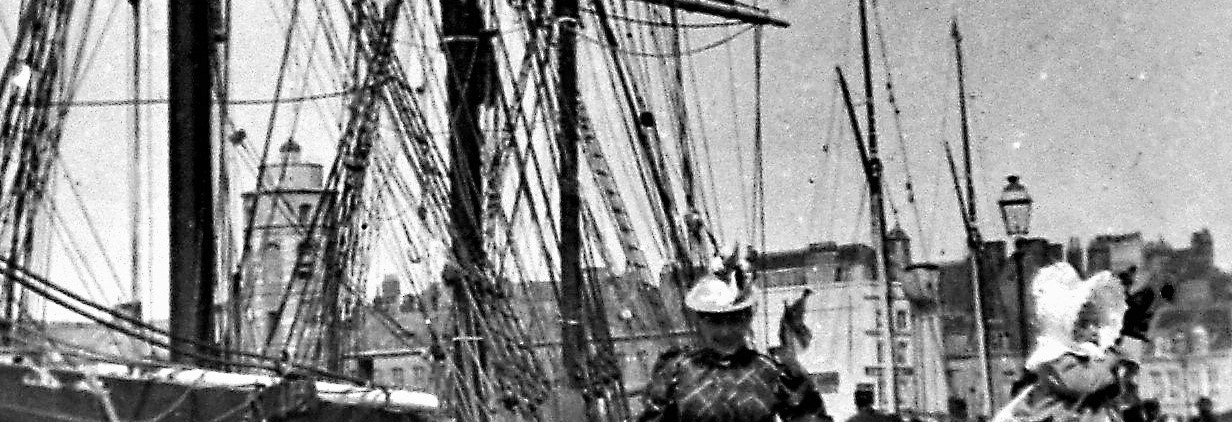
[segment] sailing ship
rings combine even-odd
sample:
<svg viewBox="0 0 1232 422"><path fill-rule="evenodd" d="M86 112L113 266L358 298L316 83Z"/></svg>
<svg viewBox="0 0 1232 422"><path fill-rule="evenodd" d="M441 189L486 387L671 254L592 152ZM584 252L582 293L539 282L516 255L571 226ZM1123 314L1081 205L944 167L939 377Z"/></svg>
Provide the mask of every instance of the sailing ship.
<svg viewBox="0 0 1232 422"><path fill-rule="evenodd" d="M737 37L736 26L787 25L763 9L723 0L576 1L420 0L288 1L271 12L282 24L273 99L232 99L234 43L245 14L229 1L169 0L167 7L168 98L146 98L142 81L144 48L158 44L142 37L151 2L131 0L133 91L130 100L81 100L78 90L92 56L91 27L98 4L66 0L21 1L1 82L0 175L5 243L2 249L5 360L0 362L0 413L7 419L38 421L91 420L564 420L575 415L597 420L627 420L636 412L635 350L643 367L664 348L687 341L690 331L678 303L683 281L703 267L718 245L704 195L700 159L689 133L685 31L713 27L727 31L712 47ZM56 182L67 177L61 155L66 123L81 107L129 108L133 122L129 195L133 236L130 295L112 303L80 293L51 278L50 227L57 227ZM145 257L139 233L153 231L142 217L142 158L152 162L140 121L162 112L168 117L169 326L165 329L144 315L140 268ZM50 334L34 315L38 303L67 310L154 352L111 356ZM431 391L404 391L382 378L369 350L375 326L401 346L421 348L433 363ZM435 288L446 300L439 307L413 306L423 326L407 327L399 317L367 300L374 261L401 274L418 304ZM334 114L334 122L314 121L334 152L329 166L302 161L304 135L295 136L307 103ZM269 111L268 121L254 122L231 109L257 106ZM264 137L249 137L243 122L267 125ZM652 77L647 64L661 65L666 77Z"/></svg>

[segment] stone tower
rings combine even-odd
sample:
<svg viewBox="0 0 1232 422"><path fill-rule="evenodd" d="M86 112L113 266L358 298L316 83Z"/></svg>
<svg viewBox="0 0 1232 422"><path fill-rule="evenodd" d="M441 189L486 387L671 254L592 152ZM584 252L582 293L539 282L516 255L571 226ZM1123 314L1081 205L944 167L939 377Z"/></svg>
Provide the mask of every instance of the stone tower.
<svg viewBox="0 0 1232 422"><path fill-rule="evenodd" d="M316 337L314 306L307 306L318 297L323 273L319 260L317 246L328 231L321 224L322 216L316 216L318 204L328 201L335 193L323 187L323 165L301 161L301 146L289 139L280 149L280 156L274 162L266 163L259 191L243 193L245 221L252 221L252 253L244 263L243 310L240 350L277 356L284 350L289 329L295 324L293 331L309 339ZM296 344L290 344L285 350L292 356L297 356ZM275 330L269 350L264 347L271 330ZM278 314L280 306L284 312Z"/></svg>

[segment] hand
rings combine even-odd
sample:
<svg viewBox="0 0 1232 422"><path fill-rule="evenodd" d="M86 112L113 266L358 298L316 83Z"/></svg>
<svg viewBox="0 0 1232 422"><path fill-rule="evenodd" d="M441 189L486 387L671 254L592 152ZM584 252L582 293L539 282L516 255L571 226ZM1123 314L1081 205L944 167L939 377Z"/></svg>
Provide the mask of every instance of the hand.
<svg viewBox="0 0 1232 422"><path fill-rule="evenodd" d="M1154 314L1152 307L1156 298L1155 292L1148 288L1128 296L1126 300L1127 306L1122 323L1121 335L1136 338L1144 341L1148 340L1146 335ZM1128 272L1123 272L1118 275L1124 283L1128 280L1132 280L1133 274Z"/></svg>
<svg viewBox="0 0 1232 422"><path fill-rule="evenodd" d="M801 351L811 345L812 333L805 322L805 314L807 311L807 299L812 293L811 289L805 289L800 297L790 304L784 302L784 312L781 318L779 326L779 331L780 339L786 344L788 338L790 338Z"/></svg>
<svg viewBox="0 0 1232 422"><path fill-rule="evenodd" d="M777 354L781 362L789 366L793 370L802 374L806 373L798 360L798 354L810 346L812 335L804 320L805 313L807 309L807 298L811 295L811 290L805 290L801 297L789 305L785 303L784 312L781 318L778 331L781 345L777 350Z"/></svg>

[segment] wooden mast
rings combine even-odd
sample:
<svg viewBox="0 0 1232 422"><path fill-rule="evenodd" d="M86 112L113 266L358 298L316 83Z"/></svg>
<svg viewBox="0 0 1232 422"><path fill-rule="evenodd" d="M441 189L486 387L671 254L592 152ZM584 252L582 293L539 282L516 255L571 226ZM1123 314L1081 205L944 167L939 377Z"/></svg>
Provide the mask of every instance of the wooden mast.
<svg viewBox="0 0 1232 422"><path fill-rule="evenodd" d="M871 58L867 20L867 0L861 0L859 10L861 33L863 76L867 122L867 160L863 163L866 171L870 202L870 218L871 228L870 239L875 252L877 282L884 287L883 296L884 318L885 328L883 332L884 352L883 361L885 374L888 411L893 414L898 413L899 403L899 395L896 371L897 366L894 360L895 341L894 334L894 289L889 277L885 244L886 230L882 174L883 166L879 158L871 68Z"/></svg>
<svg viewBox="0 0 1232 422"><path fill-rule="evenodd" d="M129 200L130 248L131 252L130 273L130 292L136 318L143 318L141 280L143 261L143 230L142 219L143 215L141 190L142 184L142 170L141 166L144 148L141 142L141 54L142 50L141 17L141 0L129 0L132 23L132 93L135 101L131 107L132 131L131 135L128 190Z"/></svg>
<svg viewBox="0 0 1232 422"><path fill-rule="evenodd" d="M560 210L560 242L557 247L560 264L560 278L559 307L561 316L562 356L569 387L581 396L589 419L594 419L591 414L594 398L590 386L588 366L589 357L583 307L585 302L581 269L582 235L580 226L581 204L578 176L579 146L580 134L578 128L579 94L576 49L576 32L579 27L578 0L555 0L553 13L557 21L557 72L558 84L557 91L559 135L557 140L560 157L559 162L558 186Z"/></svg>
<svg viewBox="0 0 1232 422"><path fill-rule="evenodd" d="M168 5L169 109L169 216L170 308L171 358L176 362L206 366L207 362L196 361L192 355L210 353L208 348L200 347L213 343L212 309L216 279L215 254L213 157L211 131L211 95L209 2L191 0L171 0Z"/></svg>
<svg viewBox="0 0 1232 422"><path fill-rule="evenodd" d="M590 356L585 310L587 302L581 265L582 242L581 223L582 208L578 179L580 103L577 63L577 30L581 29L578 0L555 0L553 13L557 22L557 91L559 135L557 141L560 157L557 177L560 209L560 240L558 247L560 274L559 304L561 319L562 356L569 387L574 390L574 396L581 395L588 420L597 420L603 416L588 364ZM789 26L787 22L772 17L767 11L731 2L718 2L710 0L639 0L646 3L672 7L680 10L739 20L749 24L769 24L781 27Z"/></svg>
<svg viewBox="0 0 1232 422"><path fill-rule="evenodd" d="M490 88L487 83L492 64L488 62L488 40L483 38L485 27L484 11L478 0L440 0L443 53L446 58L446 84L450 130L449 146L450 224L454 228L451 244L458 265L467 270L483 269L487 264L483 238L482 209L483 192L482 161L483 138L480 124L481 107ZM456 301L456 339L452 346L462 378L478 385L487 362L487 346L491 340L481 338L480 315L476 314L477 305L473 278L464 276L470 271L463 271L445 275L445 285L450 288ZM483 402L485 398L481 389L475 389L476 401Z"/></svg>
<svg viewBox="0 0 1232 422"><path fill-rule="evenodd" d="M995 391L991 379L992 371L989 356L987 330L984 315L984 302L982 297L981 264L983 242L978 229L976 213L976 200L972 177L969 129L961 45L961 36L956 18L952 21L951 34L955 44L961 125L961 132L964 154L964 165L966 181L966 201L967 209L964 215L964 224L967 234L974 305L974 313L978 354L984 381L983 410L990 416L995 409L993 396ZM962 195L958 193L961 200Z"/></svg>

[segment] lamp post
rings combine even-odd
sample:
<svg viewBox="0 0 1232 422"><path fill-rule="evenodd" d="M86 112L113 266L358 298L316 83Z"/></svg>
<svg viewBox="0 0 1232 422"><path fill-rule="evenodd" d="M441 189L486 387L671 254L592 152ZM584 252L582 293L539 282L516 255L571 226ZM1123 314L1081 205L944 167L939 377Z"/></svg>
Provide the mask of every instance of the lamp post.
<svg viewBox="0 0 1232 422"><path fill-rule="evenodd" d="M1021 356L1025 365L1029 352L1030 336L1026 296L1026 284L1023 273L1023 251L1019 241L1029 234L1030 218L1034 202L1024 186L1019 181L1019 177L1015 175L1010 175L999 199L998 204L1007 235L1014 240L1015 249L1013 253L1017 286Z"/></svg>

